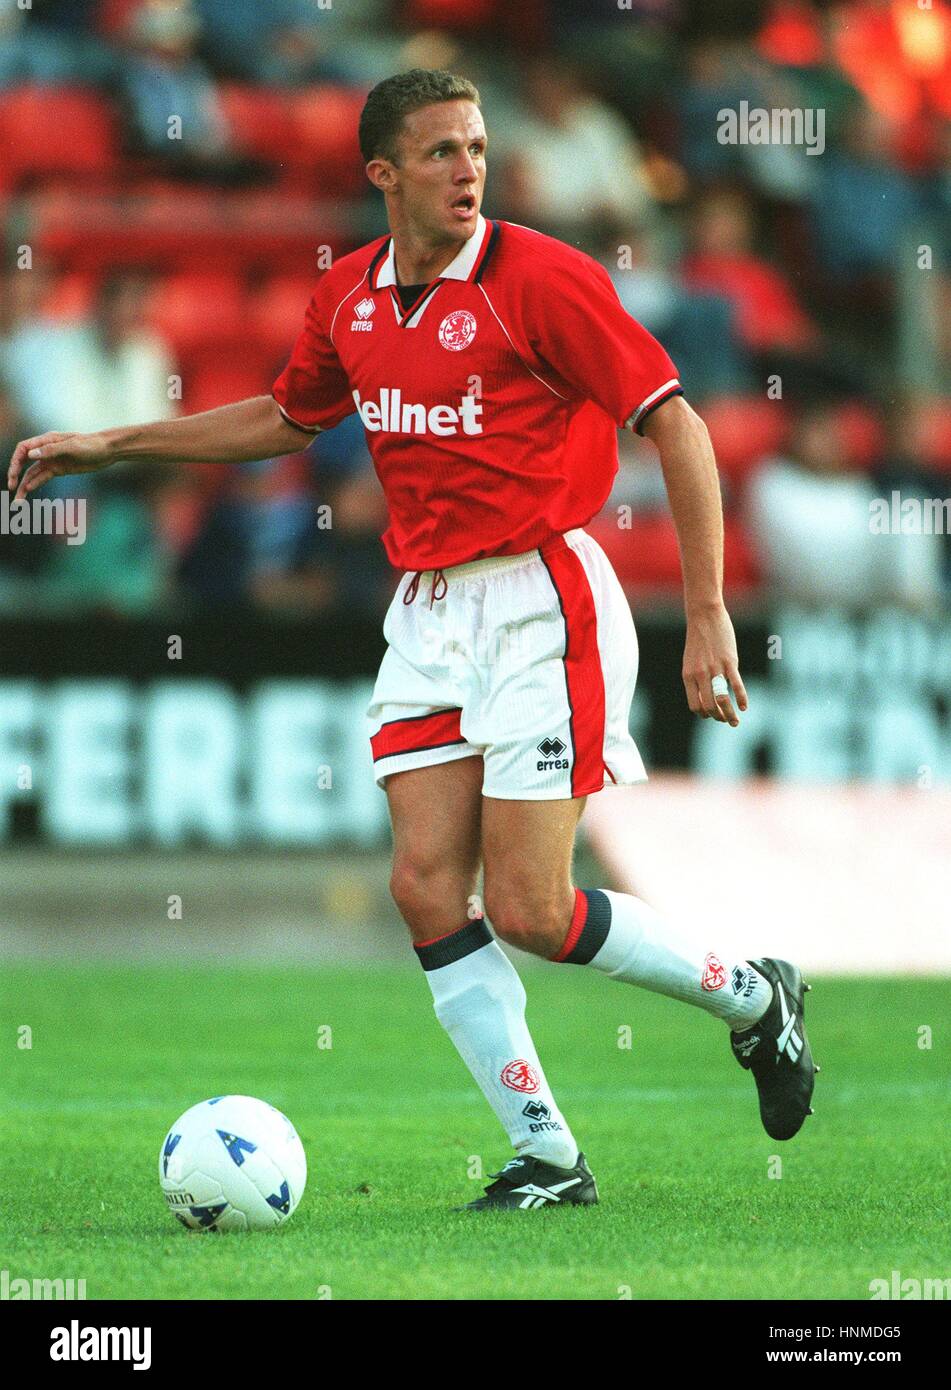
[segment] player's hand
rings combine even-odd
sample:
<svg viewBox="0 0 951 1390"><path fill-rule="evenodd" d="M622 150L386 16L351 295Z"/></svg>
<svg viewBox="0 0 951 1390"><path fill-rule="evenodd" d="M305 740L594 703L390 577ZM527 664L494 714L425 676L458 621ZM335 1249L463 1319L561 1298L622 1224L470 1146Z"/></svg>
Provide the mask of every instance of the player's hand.
<svg viewBox="0 0 951 1390"><path fill-rule="evenodd" d="M54 477L69 474L90 472L104 467L115 460L104 434L89 434L48 432L19 442L11 455L7 478L8 489L16 489L15 501L19 501Z"/></svg>
<svg viewBox="0 0 951 1390"><path fill-rule="evenodd" d="M739 673L736 639L732 623L726 609L721 604L709 609L687 615L687 632L682 674L688 702L691 711L703 718L711 718L737 727L739 723L738 711L747 711L748 698ZM733 693L733 698L728 694L715 695L712 686L713 677L718 675L725 676Z"/></svg>

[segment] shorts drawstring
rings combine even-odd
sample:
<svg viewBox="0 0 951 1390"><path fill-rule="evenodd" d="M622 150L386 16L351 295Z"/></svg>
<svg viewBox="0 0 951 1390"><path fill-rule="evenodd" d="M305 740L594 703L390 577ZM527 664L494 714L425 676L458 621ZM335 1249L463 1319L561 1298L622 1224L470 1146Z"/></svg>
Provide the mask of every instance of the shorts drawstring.
<svg viewBox="0 0 951 1390"><path fill-rule="evenodd" d="M448 590L448 583L442 569L435 569L433 573L429 606L431 609L435 600L444 598ZM418 591L422 571L415 571L403 595L403 603L408 605L414 602ZM441 590L436 592L441 584Z"/></svg>

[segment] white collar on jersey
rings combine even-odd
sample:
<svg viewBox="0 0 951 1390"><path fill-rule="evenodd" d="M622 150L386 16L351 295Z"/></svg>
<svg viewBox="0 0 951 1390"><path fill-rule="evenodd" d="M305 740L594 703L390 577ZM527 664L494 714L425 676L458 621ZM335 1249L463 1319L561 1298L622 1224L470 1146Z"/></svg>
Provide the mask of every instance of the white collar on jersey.
<svg viewBox="0 0 951 1390"><path fill-rule="evenodd" d="M435 278L465 281L471 274L491 228L480 212L474 233L465 243L453 261ZM396 285L394 242L391 236L388 252L377 274L375 287L378 289Z"/></svg>

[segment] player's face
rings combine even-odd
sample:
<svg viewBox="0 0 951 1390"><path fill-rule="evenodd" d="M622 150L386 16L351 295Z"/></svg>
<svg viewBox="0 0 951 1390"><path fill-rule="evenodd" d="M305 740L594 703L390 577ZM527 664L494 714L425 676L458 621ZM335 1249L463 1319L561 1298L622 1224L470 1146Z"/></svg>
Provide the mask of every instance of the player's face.
<svg viewBox="0 0 951 1390"><path fill-rule="evenodd" d="M394 182L392 192L402 205L402 212L418 233L437 242L444 240L465 242L474 232L482 200L486 168L485 162L486 136L480 110L473 102L459 100L434 104L405 116L398 143L400 164L392 167Z"/></svg>

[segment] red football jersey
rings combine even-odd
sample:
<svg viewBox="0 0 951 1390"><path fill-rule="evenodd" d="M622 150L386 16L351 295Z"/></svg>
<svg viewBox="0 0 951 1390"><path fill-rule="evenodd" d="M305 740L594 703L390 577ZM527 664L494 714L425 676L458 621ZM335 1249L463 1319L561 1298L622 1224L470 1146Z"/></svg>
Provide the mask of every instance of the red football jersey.
<svg viewBox="0 0 951 1390"><path fill-rule="evenodd" d="M484 557L525 552L566 531L587 524L606 502L618 464L616 427L638 427L650 410L681 391L675 367L662 346L623 309L607 272L592 258L554 239L516 224L479 218L473 234L447 269L404 311L397 292L392 238L386 237L341 258L319 281L289 362L272 391L287 420L306 430L328 429L358 410L389 508L389 524L382 540L393 565L408 570L443 568Z"/></svg>

